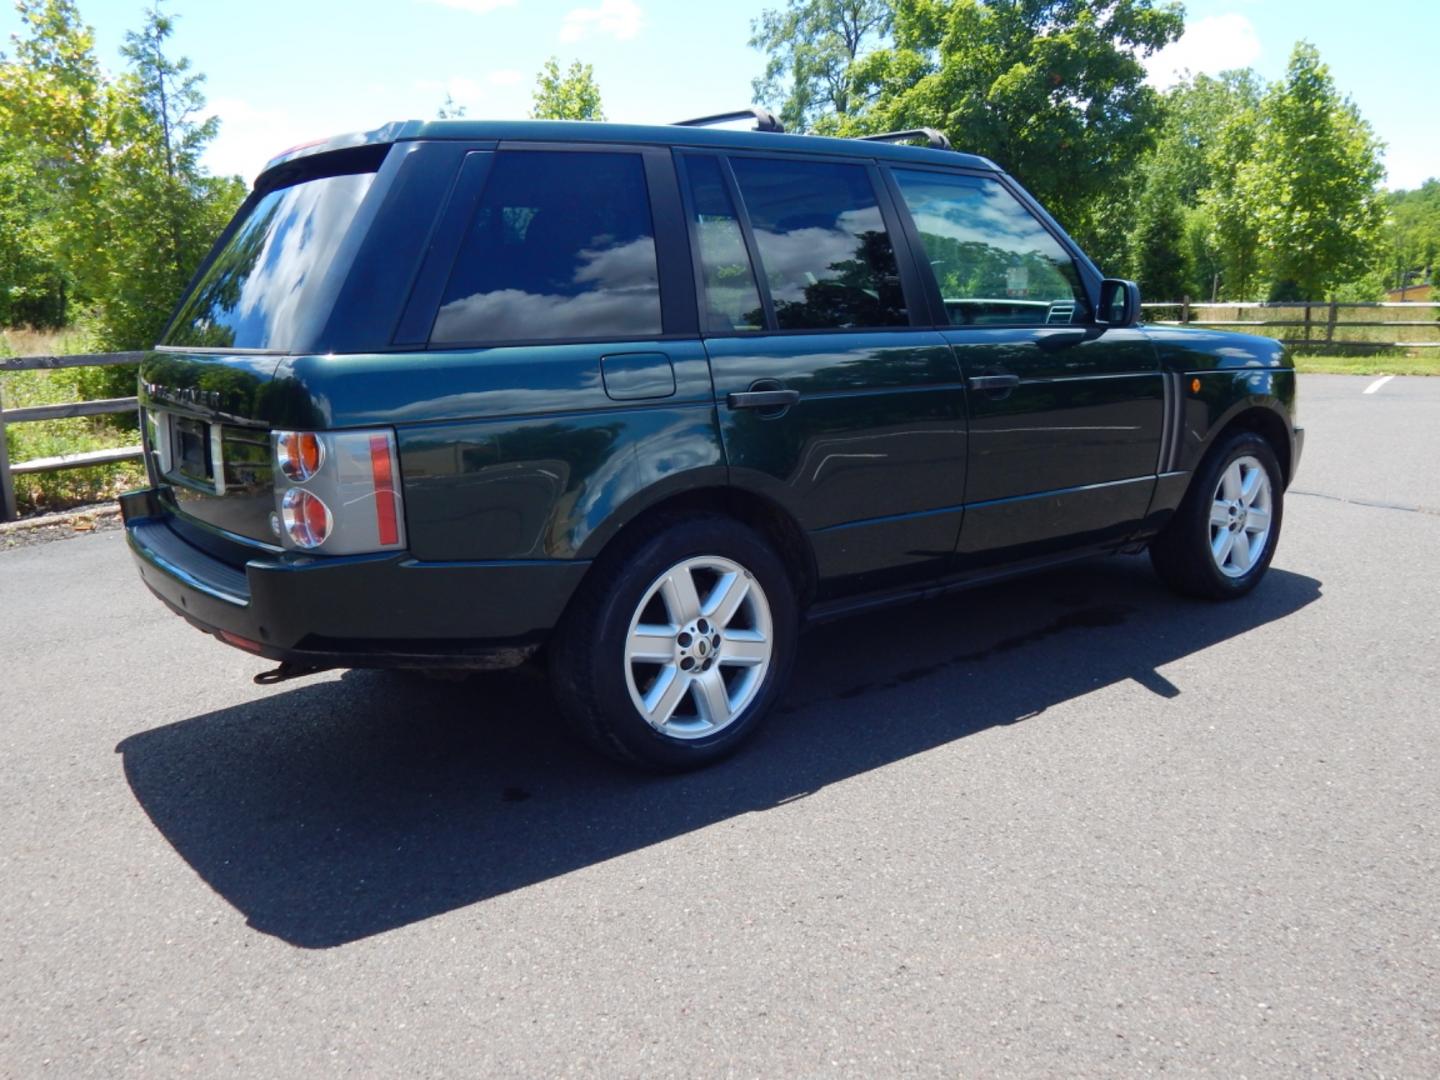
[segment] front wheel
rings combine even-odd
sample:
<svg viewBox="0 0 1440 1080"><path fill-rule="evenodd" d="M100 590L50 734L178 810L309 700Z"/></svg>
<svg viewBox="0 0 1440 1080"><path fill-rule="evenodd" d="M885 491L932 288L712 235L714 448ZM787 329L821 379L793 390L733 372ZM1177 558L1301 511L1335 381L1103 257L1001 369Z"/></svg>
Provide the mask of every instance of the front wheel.
<svg viewBox="0 0 1440 1080"><path fill-rule="evenodd" d="M577 730L595 749L627 763L668 771L698 767L730 753L754 731L783 692L795 650L797 615L794 593L783 564L761 537L732 519L709 515L674 521L644 541L634 541L601 558L558 629L550 651L550 672L560 706Z"/></svg>
<svg viewBox="0 0 1440 1080"><path fill-rule="evenodd" d="M1150 544L1151 561L1160 577L1177 592L1206 599L1232 599L1246 594L1256 586L1270 565L1281 529L1284 487L1278 461L1268 441L1253 432L1237 432L1217 447L1203 462L1172 521Z"/></svg>

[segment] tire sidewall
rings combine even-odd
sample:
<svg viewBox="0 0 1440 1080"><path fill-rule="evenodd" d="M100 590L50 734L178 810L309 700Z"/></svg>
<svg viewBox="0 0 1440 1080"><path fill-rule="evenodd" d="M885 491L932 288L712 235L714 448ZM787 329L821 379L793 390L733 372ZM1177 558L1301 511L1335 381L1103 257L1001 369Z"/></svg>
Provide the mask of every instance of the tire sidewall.
<svg viewBox="0 0 1440 1080"><path fill-rule="evenodd" d="M1198 479L1186 525L1193 542L1193 549L1204 574L1216 592L1223 596L1239 597L1253 590L1267 571L1275 553L1283 519L1284 487L1278 460L1269 442L1257 434L1246 432L1233 435L1210 460ZM1245 574L1235 578L1227 575L1216 565L1210 546L1210 511L1218 484L1225 471L1238 459L1247 456L1257 459L1265 470L1271 486L1271 528L1260 557Z"/></svg>
<svg viewBox="0 0 1440 1080"><path fill-rule="evenodd" d="M605 717L607 734L619 742L627 754L645 764L674 769L699 767L729 754L751 735L784 691L796 652L797 618L794 589L782 562L759 536L746 527L723 517L680 521L630 553L628 557L607 568L611 581L592 628L594 645L589 651L589 683L597 697L593 704ZM626 676L625 643L634 613L654 581L673 565L697 556L722 556L739 564L756 578L770 608L774 646L770 666L760 690L741 713L719 732L698 739L678 739L656 730L639 713L631 698Z"/></svg>

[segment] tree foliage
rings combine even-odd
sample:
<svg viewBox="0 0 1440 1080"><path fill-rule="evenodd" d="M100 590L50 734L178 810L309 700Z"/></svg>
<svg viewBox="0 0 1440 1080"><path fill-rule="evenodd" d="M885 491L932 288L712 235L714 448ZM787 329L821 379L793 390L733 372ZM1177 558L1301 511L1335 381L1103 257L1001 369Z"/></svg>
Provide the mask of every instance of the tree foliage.
<svg viewBox="0 0 1440 1080"><path fill-rule="evenodd" d="M1380 267L1385 287L1393 289L1424 282L1440 286L1440 180L1431 178L1418 189L1390 193L1386 200L1386 221L1382 231Z"/></svg>
<svg viewBox="0 0 1440 1080"><path fill-rule="evenodd" d="M557 58L551 57L545 63L536 80L531 115L532 119L548 119L604 121L600 90L594 78L592 66L576 60L562 74Z"/></svg>
<svg viewBox="0 0 1440 1080"><path fill-rule="evenodd" d="M1115 195L1151 143L1160 118L1158 94L1146 84L1143 57L1178 37L1184 25L1178 8L1145 0L1018 0L1012 3L983 3L978 0L896 0L893 45L864 57L853 69L856 86L874 100L842 130L855 132L930 126L943 129L957 146L988 157L1015 175L1082 241L1093 248L1104 246L1102 200Z"/></svg>
<svg viewBox="0 0 1440 1080"><path fill-rule="evenodd" d="M1238 299L1323 299L1341 289L1373 299L1379 288L1375 268L1384 208L1376 187L1382 175L1378 143L1352 103L1340 96L1313 45L1297 43L1285 78L1265 87L1252 71L1229 72L1217 78L1199 75L1170 90L1163 103L1165 117L1153 150L1141 163L1136 222L1130 236L1130 268L1151 296ZM1172 217L1177 209L1184 221L1182 243L1170 249L1171 228L1161 231L1155 219ZM1174 254L1179 263L1180 291L1176 287Z"/></svg>
<svg viewBox="0 0 1440 1080"><path fill-rule="evenodd" d="M18 6L27 34L13 38L13 55L0 56L0 215L16 222L16 231L6 237L29 261L33 276L18 285L0 279L9 306L0 315L11 321L31 316L37 293L47 298L46 314L58 323L72 316L75 302L92 310L100 346L115 349L145 348L154 343L193 271L245 193L240 179L208 177L199 158L218 130L218 120L203 119L202 77L166 51L174 21L155 4L146 12L142 29L127 35L122 54L127 68L117 76L106 75L94 53L93 36L72 0L19 0Z"/></svg>
<svg viewBox="0 0 1440 1080"><path fill-rule="evenodd" d="M1338 94L1329 71L1314 46L1302 41L1293 50L1285 79L1271 86L1262 101L1255 156L1240 172L1241 185L1256 214L1266 276L1274 299L1323 299L1327 292L1364 274L1374 262L1384 210L1376 188L1385 173L1379 159L1380 144L1352 102Z"/></svg>
<svg viewBox="0 0 1440 1080"><path fill-rule="evenodd" d="M766 10L751 23L750 46L766 54L764 74L751 83L756 103L780 102L779 116L788 130L799 131L832 127L838 117L846 117L866 102L856 91L852 67L858 58L890 34L893 22L892 4L886 0L790 0L786 8Z"/></svg>

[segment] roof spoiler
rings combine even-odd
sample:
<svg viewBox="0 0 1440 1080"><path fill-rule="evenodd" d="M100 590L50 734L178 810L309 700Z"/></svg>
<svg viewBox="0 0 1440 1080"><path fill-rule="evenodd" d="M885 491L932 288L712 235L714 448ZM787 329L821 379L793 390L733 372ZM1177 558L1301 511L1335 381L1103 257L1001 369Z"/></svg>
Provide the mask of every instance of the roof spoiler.
<svg viewBox="0 0 1440 1080"><path fill-rule="evenodd" d="M753 130L777 133L784 133L785 129L779 119L771 111L758 107L750 107L745 109L702 117L677 121L674 126L684 126L705 127L742 119L754 119L755 125Z"/></svg>
<svg viewBox="0 0 1440 1080"><path fill-rule="evenodd" d="M918 128L861 136L864 141L895 142L903 142L919 138L925 139L929 147L939 149L948 150L952 149L951 142L943 132L931 127Z"/></svg>

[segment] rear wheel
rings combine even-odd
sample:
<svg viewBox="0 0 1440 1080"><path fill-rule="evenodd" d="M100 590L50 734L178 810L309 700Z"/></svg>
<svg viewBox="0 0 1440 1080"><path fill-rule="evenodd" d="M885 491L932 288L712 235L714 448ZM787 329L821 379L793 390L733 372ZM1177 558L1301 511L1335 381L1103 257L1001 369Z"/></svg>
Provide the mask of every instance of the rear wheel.
<svg viewBox="0 0 1440 1080"><path fill-rule="evenodd" d="M608 553L595 567L555 636L550 653L550 672L560 705L577 730L597 750L628 763L665 770L693 768L727 755L753 733L783 691L794 655L797 616L793 590L782 562L760 536L731 519L710 515L671 522L657 534Z"/></svg>
<svg viewBox="0 0 1440 1080"><path fill-rule="evenodd" d="M1182 504L1164 531L1150 543L1151 560L1159 576L1179 593L1209 599L1228 599L1242 596L1255 587L1268 569L1279 537L1283 510L1283 481L1275 452L1264 438L1252 432L1236 432L1216 448L1201 465Z"/></svg>

